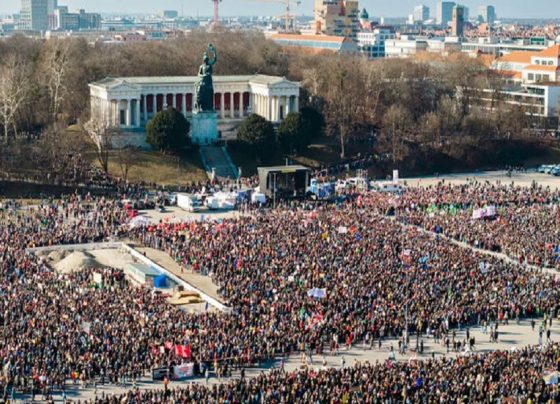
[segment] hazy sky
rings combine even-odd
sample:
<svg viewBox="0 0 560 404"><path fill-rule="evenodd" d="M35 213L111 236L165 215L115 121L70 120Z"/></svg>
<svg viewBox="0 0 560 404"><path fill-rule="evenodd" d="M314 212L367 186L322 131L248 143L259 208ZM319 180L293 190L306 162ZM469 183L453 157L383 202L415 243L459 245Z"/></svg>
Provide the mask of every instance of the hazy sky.
<svg viewBox="0 0 560 404"><path fill-rule="evenodd" d="M212 13L212 0L59 0L59 4L68 5L71 10L78 8L84 8L90 11L103 12L148 13L155 13L164 9L174 9L180 11L182 3L185 16L208 15ZM536 18L540 17L553 18L560 18L560 0L464 0L459 2L472 8L471 16L480 4L492 4L496 7L498 16L505 17L513 17ZM224 0L221 4L222 15L274 15L281 14L284 6L280 3L275 4L273 0L267 0L260 3L256 0ZM405 16L411 13L414 6L421 3L421 0L399 0L395 1L375 0L360 0L360 7L365 7L371 16ZM18 12L20 8L20 0L0 0L0 14ZM314 0L301 0L301 5L296 8L296 13L311 15ZM436 0L427 0L422 3L430 7L435 14Z"/></svg>

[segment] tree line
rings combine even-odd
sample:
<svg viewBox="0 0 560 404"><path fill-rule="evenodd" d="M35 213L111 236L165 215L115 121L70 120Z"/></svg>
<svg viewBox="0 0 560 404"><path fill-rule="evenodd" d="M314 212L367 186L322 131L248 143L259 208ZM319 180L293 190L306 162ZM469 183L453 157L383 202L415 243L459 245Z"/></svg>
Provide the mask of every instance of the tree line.
<svg viewBox="0 0 560 404"><path fill-rule="evenodd" d="M216 65L216 75L253 74L257 73L283 76L302 83L301 106L324 116L324 134L337 140L340 157L348 157L347 145L368 139L375 144L375 150L386 155L396 165L409 163L413 157L431 153L459 154L466 149L490 147L496 141L526 138L530 130L546 128L547 122L530 115L525 109L509 105L503 100L498 90L502 82L500 77L478 60L461 55L445 60L389 60L369 61L357 56L326 54L314 54L282 48L265 38L261 33L245 32L206 33L201 31L194 31L181 37L163 42L149 42L120 45L87 42L80 38L42 40L30 39L19 35L0 41L0 125L4 147L19 136L26 136L31 141L64 133L68 125L85 123L89 118L89 83L108 76L195 75L206 43L213 42L220 52L220 63ZM300 116L289 118L290 131L285 127L277 135L281 140L279 145L287 151L305 148L306 141L288 134L307 133ZM490 89L485 102L478 102L482 89Z"/></svg>

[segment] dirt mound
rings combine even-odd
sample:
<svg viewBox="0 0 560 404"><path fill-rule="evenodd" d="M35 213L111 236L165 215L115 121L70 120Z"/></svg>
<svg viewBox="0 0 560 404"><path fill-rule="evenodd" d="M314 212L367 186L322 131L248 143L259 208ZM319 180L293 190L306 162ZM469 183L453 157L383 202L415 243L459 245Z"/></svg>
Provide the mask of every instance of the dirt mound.
<svg viewBox="0 0 560 404"><path fill-rule="evenodd" d="M63 250L57 250L50 252L47 256L47 258L52 262L57 263L67 257L70 253L69 251Z"/></svg>
<svg viewBox="0 0 560 404"><path fill-rule="evenodd" d="M81 251L75 251L67 256L59 262L54 265L56 270L61 273L70 273L75 272L81 269L88 268L92 268L99 267L99 264L93 259L91 255Z"/></svg>

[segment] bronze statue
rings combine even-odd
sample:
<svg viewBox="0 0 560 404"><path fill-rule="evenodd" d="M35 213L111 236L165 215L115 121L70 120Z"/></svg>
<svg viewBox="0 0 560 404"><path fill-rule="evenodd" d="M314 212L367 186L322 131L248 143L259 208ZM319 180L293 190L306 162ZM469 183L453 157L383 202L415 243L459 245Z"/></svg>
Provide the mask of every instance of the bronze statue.
<svg viewBox="0 0 560 404"><path fill-rule="evenodd" d="M217 60L217 53L215 48L212 44L208 44L208 51L213 54L213 58L211 60L207 51L203 56L203 63L200 67L198 73L198 79L195 85L196 97L195 110L198 112L214 112L214 93L212 76L213 72L213 67Z"/></svg>

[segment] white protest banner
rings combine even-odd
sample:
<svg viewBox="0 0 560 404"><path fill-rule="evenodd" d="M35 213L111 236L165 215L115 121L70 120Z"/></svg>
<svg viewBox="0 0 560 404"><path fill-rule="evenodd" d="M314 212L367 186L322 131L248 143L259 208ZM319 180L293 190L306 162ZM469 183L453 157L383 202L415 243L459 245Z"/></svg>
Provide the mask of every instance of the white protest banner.
<svg viewBox="0 0 560 404"><path fill-rule="evenodd" d="M173 375L175 379L183 379L191 377L195 376L194 375L194 363L186 363L173 367Z"/></svg>
<svg viewBox="0 0 560 404"><path fill-rule="evenodd" d="M93 280L97 285L101 285L102 283L102 275L99 273L93 273Z"/></svg>
<svg viewBox="0 0 560 404"><path fill-rule="evenodd" d="M91 329L91 322L82 321L82 329L85 333L89 334Z"/></svg>
<svg viewBox="0 0 560 404"><path fill-rule="evenodd" d="M326 289L322 288L312 288L311 290L310 288L307 292L308 297L313 297L319 299L325 298L326 296Z"/></svg>
<svg viewBox="0 0 560 404"><path fill-rule="evenodd" d="M472 217L474 219L478 219L496 216L497 212L496 207L492 205L487 207L479 209L475 209L473 212Z"/></svg>

